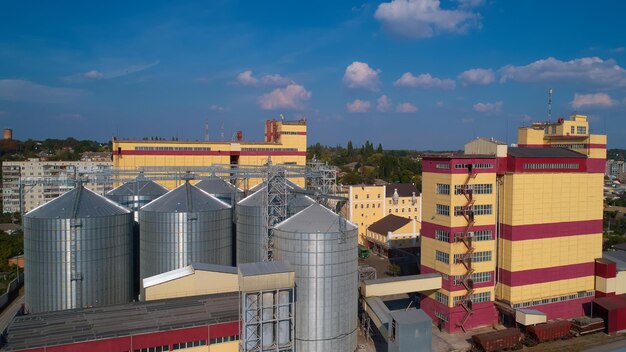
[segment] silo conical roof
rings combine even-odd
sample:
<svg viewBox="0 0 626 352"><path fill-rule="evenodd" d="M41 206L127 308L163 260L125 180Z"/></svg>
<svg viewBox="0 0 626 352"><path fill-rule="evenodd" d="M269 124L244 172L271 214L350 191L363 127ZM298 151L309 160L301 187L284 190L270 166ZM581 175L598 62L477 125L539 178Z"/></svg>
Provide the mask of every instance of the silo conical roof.
<svg viewBox="0 0 626 352"><path fill-rule="evenodd" d="M357 229L355 225L318 203L314 203L305 209L275 226L277 230L288 232L313 233L338 233L344 231L351 231ZM345 226L343 229L339 226L341 221Z"/></svg>
<svg viewBox="0 0 626 352"><path fill-rule="evenodd" d="M61 219L82 218L89 218L114 215L125 214L129 213L129 210L102 196L82 186L78 186L72 190L28 212L25 216L32 218L57 218Z"/></svg>
<svg viewBox="0 0 626 352"><path fill-rule="evenodd" d="M223 209L230 209L229 205L186 181L185 183L142 207L140 211L169 212L196 212L211 211Z"/></svg>
<svg viewBox="0 0 626 352"><path fill-rule="evenodd" d="M265 204L266 200L264 199L265 187L263 187L259 189L254 193L241 200L238 204L240 205L247 206L261 206Z"/></svg>
<svg viewBox="0 0 626 352"><path fill-rule="evenodd" d="M203 180L196 184L195 186L206 192L210 194L225 194L229 193L242 192L237 187L227 182L220 178L216 177L217 178L212 178Z"/></svg>
<svg viewBox="0 0 626 352"><path fill-rule="evenodd" d="M136 195L141 196L155 196L157 197L165 194L168 192L167 188L151 180L137 180L129 181L119 186L112 190L107 193L108 196L132 196Z"/></svg>
<svg viewBox="0 0 626 352"><path fill-rule="evenodd" d="M249 191L254 192L256 192L265 187L266 187L267 183L268 182L264 181L250 188ZM302 190L305 189L301 187L288 179L286 179L286 184L288 189L297 189Z"/></svg>

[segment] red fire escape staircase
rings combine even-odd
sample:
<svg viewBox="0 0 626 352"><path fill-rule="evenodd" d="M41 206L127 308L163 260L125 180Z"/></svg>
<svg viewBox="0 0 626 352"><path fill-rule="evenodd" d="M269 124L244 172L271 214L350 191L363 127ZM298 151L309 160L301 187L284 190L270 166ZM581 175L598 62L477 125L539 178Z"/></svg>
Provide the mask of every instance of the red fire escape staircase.
<svg viewBox="0 0 626 352"><path fill-rule="evenodd" d="M473 313L473 307L472 296L474 292L472 275L475 271L472 267L472 256L474 252L474 248L472 245L472 230L475 222L473 208L475 202L472 189L468 186L470 181L477 176L469 169L469 173L465 182L458 191L465 196L467 202L459 211L466 221L467 224L461 236L457 237L456 241L464 243L465 248L465 252L457 259L457 263L462 263L467 271L463 274L461 282L465 289L466 293L459 304L465 309L465 314L461 320L457 325L466 333L465 324Z"/></svg>

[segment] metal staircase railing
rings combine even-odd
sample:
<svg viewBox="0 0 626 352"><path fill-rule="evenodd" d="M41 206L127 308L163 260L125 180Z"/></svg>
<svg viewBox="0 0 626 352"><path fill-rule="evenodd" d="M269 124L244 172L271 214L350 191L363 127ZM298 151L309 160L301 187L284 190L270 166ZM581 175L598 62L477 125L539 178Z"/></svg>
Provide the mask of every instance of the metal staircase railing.
<svg viewBox="0 0 626 352"><path fill-rule="evenodd" d="M468 170L468 176L463 184L458 191L465 196L467 203L461 207L460 211L467 224L462 234L457 240L463 243L465 247L465 252L457 259L457 263L462 263L466 271L463 275L461 282L466 291L466 293L459 304L464 308L465 312L464 316L457 325L466 333L465 324L473 313L473 305L472 298L474 293L472 276L474 272L472 265L472 258L474 251L472 244L472 229L475 223L473 207L475 200L473 196L473 191L468 183L477 176L470 167Z"/></svg>

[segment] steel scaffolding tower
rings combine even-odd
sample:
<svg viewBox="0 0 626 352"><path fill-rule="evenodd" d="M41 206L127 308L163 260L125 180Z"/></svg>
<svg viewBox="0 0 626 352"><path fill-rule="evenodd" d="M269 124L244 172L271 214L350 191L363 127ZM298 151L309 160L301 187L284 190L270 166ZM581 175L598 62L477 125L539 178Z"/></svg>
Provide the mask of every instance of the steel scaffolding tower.
<svg viewBox="0 0 626 352"><path fill-rule="evenodd" d="M266 241L267 261L273 261L273 250L274 246L273 239L274 226L287 218L287 210L288 196L286 172L283 167L271 165L271 159L268 163L266 195L265 195L267 210L267 215L268 233Z"/></svg>

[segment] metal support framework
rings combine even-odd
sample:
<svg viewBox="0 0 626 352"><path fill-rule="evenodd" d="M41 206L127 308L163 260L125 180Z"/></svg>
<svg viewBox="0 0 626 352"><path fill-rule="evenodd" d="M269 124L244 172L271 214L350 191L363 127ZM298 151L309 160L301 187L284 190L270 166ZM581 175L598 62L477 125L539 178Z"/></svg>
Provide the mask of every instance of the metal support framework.
<svg viewBox="0 0 626 352"><path fill-rule="evenodd" d="M455 239L459 242L462 242L465 247L465 251L457 261L465 267L466 271L463 275L461 281L466 291L460 304L464 309L465 313L458 325L465 332L465 324L473 313L473 302L472 300L474 291L473 286L473 281L472 277L475 270L472 266L472 257L474 252L474 248L472 244L472 238L473 234L472 230L475 223L473 207L475 200L473 196L473 190L469 184L471 180L475 179L476 175L470 166L468 169L468 175L464 184L460 187L459 192L465 196L467 203L461 208L460 212L467 224L461 236Z"/></svg>
<svg viewBox="0 0 626 352"><path fill-rule="evenodd" d="M273 241L274 233L274 226L287 218L287 212L288 194L285 170L279 166L274 166L268 163L266 195L267 213L268 234L266 242L267 257L267 261L273 261L274 258L273 253L274 245Z"/></svg>
<svg viewBox="0 0 626 352"><path fill-rule="evenodd" d="M323 195L332 194L336 193L336 171L334 167L320 161L315 156L308 164L308 169L310 174L308 188L314 191L315 197L318 202L327 206L329 206L328 202L329 198L324 198Z"/></svg>
<svg viewBox="0 0 626 352"><path fill-rule="evenodd" d="M377 278L377 274L376 269L370 266L366 265L361 265L358 267L359 281L360 282L367 280L373 280Z"/></svg>
<svg viewBox="0 0 626 352"><path fill-rule="evenodd" d="M295 313L293 288L286 288L274 290L251 292L240 292L240 319L242 323L241 334L239 341L239 352L293 352L295 335L294 314Z"/></svg>

